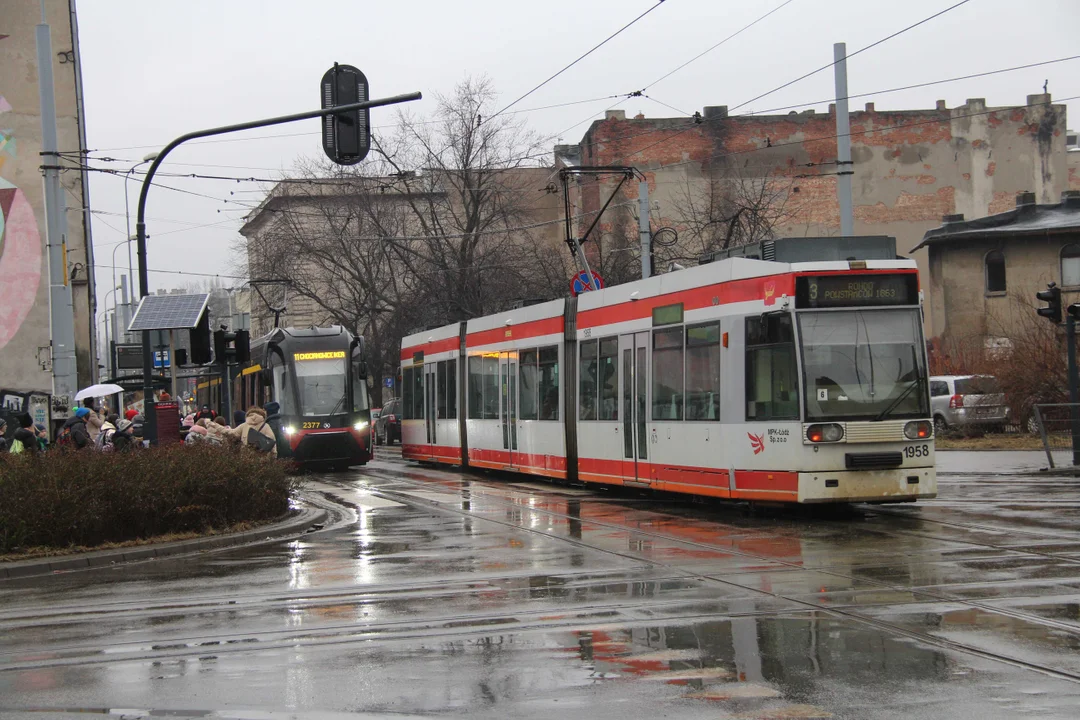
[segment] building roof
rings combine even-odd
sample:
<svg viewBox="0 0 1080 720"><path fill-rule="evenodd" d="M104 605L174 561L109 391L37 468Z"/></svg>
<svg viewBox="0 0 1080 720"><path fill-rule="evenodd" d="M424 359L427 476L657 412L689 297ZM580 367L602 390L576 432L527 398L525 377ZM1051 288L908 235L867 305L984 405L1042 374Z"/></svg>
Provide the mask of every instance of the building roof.
<svg viewBox="0 0 1080 720"><path fill-rule="evenodd" d="M926 232L922 240L911 252L918 250L923 247L952 241L997 239L1012 236L1039 235L1080 232L1080 193L1065 191L1060 203L1038 205L1034 203L1034 193L1020 193L1017 197L1017 208L981 218L965 221L962 215L946 215L942 225Z"/></svg>

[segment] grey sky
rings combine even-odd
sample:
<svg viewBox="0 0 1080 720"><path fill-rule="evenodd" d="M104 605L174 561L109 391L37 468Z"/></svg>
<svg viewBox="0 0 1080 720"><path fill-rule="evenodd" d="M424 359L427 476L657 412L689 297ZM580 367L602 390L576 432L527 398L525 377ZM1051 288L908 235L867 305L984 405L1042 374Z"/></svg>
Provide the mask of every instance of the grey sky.
<svg viewBox="0 0 1080 720"><path fill-rule="evenodd" d="M488 75L502 96L500 105L511 101L654 4L654 0L522 3L499 0L435 1L283 0L78 0L88 141L93 165L124 170L175 137L191 130L317 108L319 77L335 61L356 65L368 75L374 97L420 90L427 97L410 108L419 115L431 110L435 96L468 75ZM736 105L832 61L832 42L846 41L850 53L957 2L952 0L795 0L771 17L646 91L661 102L692 113L706 105ZM1038 0L1019 7L1013 0L975 0L849 61L849 92L863 93L1079 54L1080 0ZM667 0L664 5L563 75L516 106L516 110L627 93L641 88L776 6L784 0ZM154 269L227 274L243 214L260 200L266 185L174 177L159 182L211 198L152 188L148 201L149 266ZM186 146L173 153L161 172L278 177L299 157L321 155L317 120L229 136L229 141ZM880 109L932 108L938 98L955 107L969 97L985 97L989 105L1021 105L1047 81L1055 100L1080 94L1079 60L1007 74L854 100L852 110L871 100ZM124 237L124 180L100 173L90 174L100 301L111 287L113 247ZM580 121L562 140L576 143L592 121L617 100L602 101L523 114L538 133L554 134ZM758 111L833 97L833 77L830 69L741 109ZM619 105L629 116L670 117L679 114L649 99L634 98ZM187 284L199 278L151 273L151 289ZM390 124L394 110L373 110L373 126ZM133 226L138 185L129 184ZM125 248L116 251L117 265L127 265ZM1070 116L1080 112L1080 101L1069 101ZM130 162L102 162L106 156Z"/></svg>

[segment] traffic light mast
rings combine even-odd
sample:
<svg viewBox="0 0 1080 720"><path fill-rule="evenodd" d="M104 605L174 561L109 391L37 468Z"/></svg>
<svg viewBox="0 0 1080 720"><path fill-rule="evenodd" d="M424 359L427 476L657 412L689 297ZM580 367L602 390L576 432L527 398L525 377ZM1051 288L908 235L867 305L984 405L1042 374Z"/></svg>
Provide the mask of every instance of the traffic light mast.
<svg viewBox="0 0 1080 720"><path fill-rule="evenodd" d="M1080 466L1080 409L1077 404L1080 400L1080 379L1078 375L1076 352L1076 322L1080 315L1080 303L1073 303L1068 306L1065 317L1069 395L1069 403L1073 461L1073 466ZM1048 304L1044 307L1037 308L1037 314L1050 320L1056 325L1062 323L1062 308L1061 289L1052 281L1047 286L1047 290L1036 293L1037 300Z"/></svg>

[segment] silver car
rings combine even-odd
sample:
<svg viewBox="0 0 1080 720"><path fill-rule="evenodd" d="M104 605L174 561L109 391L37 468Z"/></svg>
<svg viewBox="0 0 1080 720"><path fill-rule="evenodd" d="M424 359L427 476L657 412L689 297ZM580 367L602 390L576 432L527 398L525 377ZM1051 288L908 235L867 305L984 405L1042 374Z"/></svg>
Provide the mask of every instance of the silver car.
<svg viewBox="0 0 1080 720"><path fill-rule="evenodd" d="M1008 423L1009 414L1004 395L994 377L987 375L951 375L930 377L931 408L935 425L935 434L943 433L950 428L960 426L1002 426Z"/></svg>

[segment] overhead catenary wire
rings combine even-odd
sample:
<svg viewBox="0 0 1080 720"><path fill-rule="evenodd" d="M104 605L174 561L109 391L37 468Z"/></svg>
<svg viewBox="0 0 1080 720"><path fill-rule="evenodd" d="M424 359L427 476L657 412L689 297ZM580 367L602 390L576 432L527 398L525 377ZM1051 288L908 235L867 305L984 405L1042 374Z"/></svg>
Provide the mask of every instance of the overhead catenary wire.
<svg viewBox="0 0 1080 720"><path fill-rule="evenodd" d="M495 113L486 120L490 120L503 114L512 107L552 81L629 28L661 6L666 0L658 0L655 4L577 58L518 98Z"/></svg>

